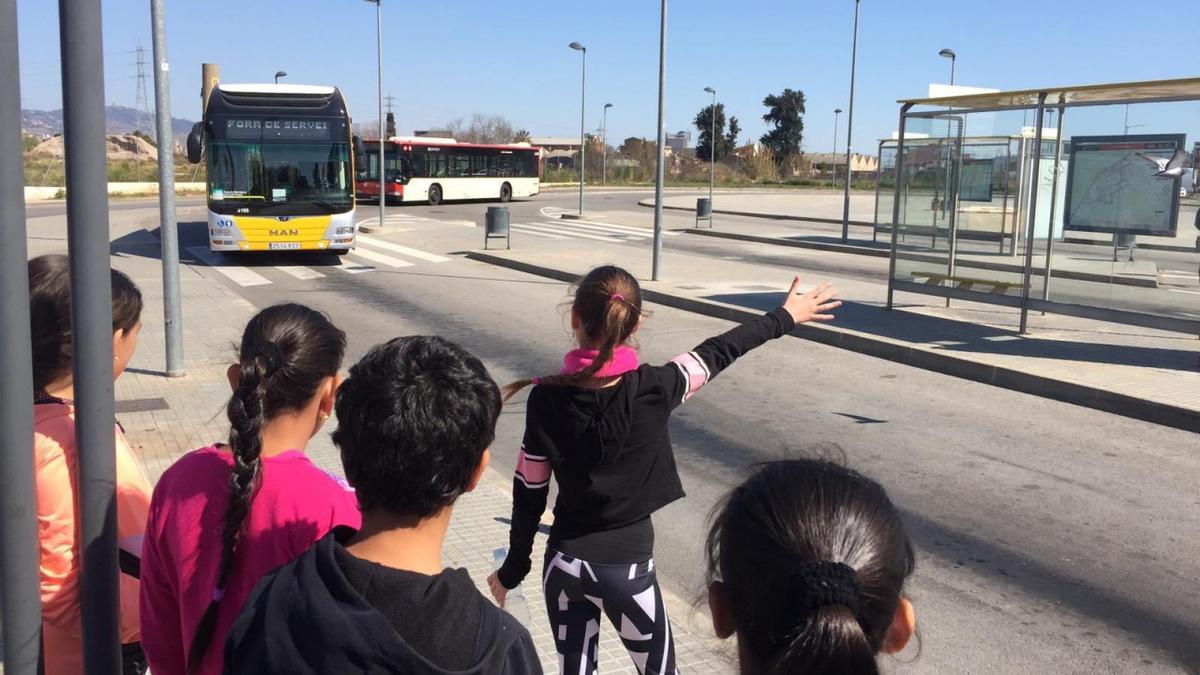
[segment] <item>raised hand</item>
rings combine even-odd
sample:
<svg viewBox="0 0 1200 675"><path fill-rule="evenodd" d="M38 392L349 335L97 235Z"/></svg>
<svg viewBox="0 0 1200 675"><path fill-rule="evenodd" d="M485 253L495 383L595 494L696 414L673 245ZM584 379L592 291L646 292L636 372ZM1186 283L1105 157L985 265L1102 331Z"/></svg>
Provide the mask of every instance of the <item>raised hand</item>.
<svg viewBox="0 0 1200 675"><path fill-rule="evenodd" d="M805 293L800 293L800 276L795 276L782 307L789 313L797 324L813 321L829 321L835 318L830 312L843 304L838 300L834 300L837 294L837 289L827 282Z"/></svg>

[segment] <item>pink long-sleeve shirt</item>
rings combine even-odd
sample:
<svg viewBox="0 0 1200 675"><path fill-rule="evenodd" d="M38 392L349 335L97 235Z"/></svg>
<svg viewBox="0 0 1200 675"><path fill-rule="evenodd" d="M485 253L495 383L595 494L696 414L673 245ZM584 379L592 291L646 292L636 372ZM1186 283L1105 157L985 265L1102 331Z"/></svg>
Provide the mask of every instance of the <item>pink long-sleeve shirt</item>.
<svg viewBox="0 0 1200 675"><path fill-rule="evenodd" d="M153 491L143 548L140 605L143 647L154 675L183 675L187 672L186 657L197 624L215 594L221 546L222 520L226 510L233 459L227 448L208 447L186 454L165 472ZM260 486L254 496L219 609L214 635L198 673L219 675L225 637L255 585L266 573L295 558L339 524L360 527L360 516L353 491L346 484L318 468L301 451L290 451L262 459Z"/></svg>

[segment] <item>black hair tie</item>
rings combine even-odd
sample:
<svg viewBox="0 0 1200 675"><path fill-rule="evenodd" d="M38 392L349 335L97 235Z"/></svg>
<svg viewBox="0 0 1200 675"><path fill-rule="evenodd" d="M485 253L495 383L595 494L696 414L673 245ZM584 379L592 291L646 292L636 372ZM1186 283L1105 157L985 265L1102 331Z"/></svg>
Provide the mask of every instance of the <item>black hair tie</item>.
<svg viewBox="0 0 1200 675"><path fill-rule="evenodd" d="M273 342L265 342L256 348L254 355L256 358L260 359L267 374L272 374L283 366L283 355L278 345Z"/></svg>
<svg viewBox="0 0 1200 675"><path fill-rule="evenodd" d="M794 574L798 587L798 598L803 614L811 613L822 607L832 605L842 605L857 613L861 588L855 569L843 563L822 561L803 564Z"/></svg>

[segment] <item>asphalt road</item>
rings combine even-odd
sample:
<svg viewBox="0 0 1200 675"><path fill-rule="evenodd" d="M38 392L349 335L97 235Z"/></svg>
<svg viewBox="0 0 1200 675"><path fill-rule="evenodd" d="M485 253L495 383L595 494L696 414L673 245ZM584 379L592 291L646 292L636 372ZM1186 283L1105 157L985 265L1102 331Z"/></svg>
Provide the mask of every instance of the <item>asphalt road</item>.
<svg viewBox="0 0 1200 675"><path fill-rule="evenodd" d="M895 672L1197 672L1200 655L1200 438L1192 434L958 379L787 337L747 356L679 411L670 430L688 497L656 515L658 566L668 586L688 598L702 592L701 544L707 515L717 500L758 462L810 453L839 458L883 482L904 513L918 552L918 571L909 588L923 633L921 651L886 661ZM568 289L561 284L449 256L452 260L358 274L329 273L305 280L274 271L284 258L246 259L244 267L270 278L270 284L242 286L205 264L195 266L259 307L291 299L325 310L350 336L350 359L395 334L436 333L457 341L485 359L498 381L553 371L570 343L561 307ZM481 220L484 204L389 207L414 221L388 240L438 255L478 246L479 231L442 221ZM657 306L639 338L644 359L663 361L730 327L730 323ZM494 451L496 470L511 472L520 438L524 407L519 401L505 410ZM532 201L511 204L514 222L535 217L543 207L573 207L572 192L549 192ZM588 195L589 210L632 211L644 191ZM679 236L670 243L701 253L728 255L736 244ZM121 220L154 224L156 204L121 204ZM798 260L765 258L763 264L779 270L781 291ZM203 246L203 230L192 227L183 232L183 248ZM827 270L805 255L799 271L810 279ZM202 211L196 203L181 209L181 219ZM736 250L750 256L763 247ZM561 246L588 245L571 239ZM862 274L877 272L864 262Z"/></svg>

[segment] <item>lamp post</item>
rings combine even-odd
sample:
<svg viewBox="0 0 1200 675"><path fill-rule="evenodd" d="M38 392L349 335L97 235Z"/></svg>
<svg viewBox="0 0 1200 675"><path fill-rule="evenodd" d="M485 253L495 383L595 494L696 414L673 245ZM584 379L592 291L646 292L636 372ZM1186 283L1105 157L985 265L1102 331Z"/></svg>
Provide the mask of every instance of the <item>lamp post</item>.
<svg viewBox="0 0 1200 675"><path fill-rule="evenodd" d="M289 75L284 71L281 70L276 72L274 76L274 80L275 84L278 84L280 78Z"/></svg>
<svg viewBox="0 0 1200 675"><path fill-rule="evenodd" d="M950 59L951 61L951 70L950 85L953 86L955 82L956 54L952 49L943 49L939 52L939 56Z"/></svg>
<svg viewBox="0 0 1200 675"><path fill-rule="evenodd" d="M657 281L660 275L660 262L662 243L662 221L665 148L664 99L666 50L667 0L661 0L660 7L659 77L658 85L657 130L654 226L652 261L652 280Z"/></svg>
<svg viewBox="0 0 1200 675"><path fill-rule="evenodd" d="M379 158L378 162L379 172L379 228L385 228L385 206L386 202L385 181L386 172L384 166L385 152L384 148L385 136L385 120L383 110L383 77L381 11L381 0L365 0L376 5L377 39L377 74L378 96L379 144Z"/></svg>
<svg viewBox="0 0 1200 675"><path fill-rule="evenodd" d="M713 195L713 188L715 180L715 149L716 141L715 130L716 108L716 91L711 87L705 87L704 91L712 94L712 104L710 110L710 120L711 124L710 141L710 178L709 201L711 206Z"/></svg>
<svg viewBox="0 0 1200 675"><path fill-rule="evenodd" d="M852 47L852 58L850 84L850 91L848 111L847 146L846 157L847 169L845 177L842 234L842 242L848 242L848 235L850 200L851 161L855 82L857 45L860 0L855 0L855 12Z"/></svg>
<svg viewBox="0 0 1200 675"><path fill-rule="evenodd" d="M606 180L607 172L606 168L607 148L607 110L614 105L610 103L606 103L603 108L602 135L602 185L606 185Z"/></svg>
<svg viewBox="0 0 1200 675"><path fill-rule="evenodd" d="M832 159L832 178L831 183L834 187L836 184L836 160L838 144L837 142L838 128L838 123L839 117L842 111L839 107L835 111L835 118L834 137Z"/></svg>
<svg viewBox="0 0 1200 675"><path fill-rule="evenodd" d="M584 204L584 185L586 161L585 122L586 80L586 47L576 41L569 44L570 48L581 52L581 111L580 134L581 145L580 154L579 193L579 201L578 212L582 217Z"/></svg>

